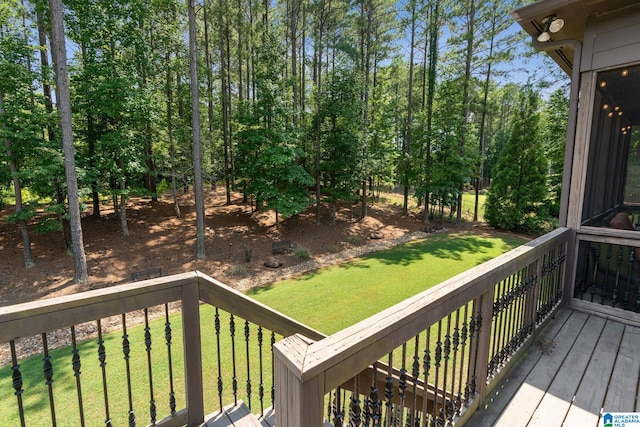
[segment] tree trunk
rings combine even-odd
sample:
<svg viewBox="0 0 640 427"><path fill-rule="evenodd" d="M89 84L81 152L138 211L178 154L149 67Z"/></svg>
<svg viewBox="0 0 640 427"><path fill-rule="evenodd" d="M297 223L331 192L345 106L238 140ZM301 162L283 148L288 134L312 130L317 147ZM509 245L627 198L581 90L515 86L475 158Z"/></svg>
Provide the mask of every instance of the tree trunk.
<svg viewBox="0 0 640 427"><path fill-rule="evenodd" d="M207 8L208 1L204 0L203 5L204 38L207 87L207 100L208 122L208 131L210 151L210 163L212 179L211 185L212 189L215 189L216 183L216 179L213 173L215 162L215 150L214 127L214 114L213 91L213 76L209 40L209 21L208 6Z"/></svg>
<svg viewBox="0 0 640 427"><path fill-rule="evenodd" d="M39 2L36 5L36 16L37 20L42 79L42 83L45 107L48 114L53 114L53 107L51 91L51 87L49 83L49 76L48 72L50 68L47 52L46 30L44 13L43 9L44 5ZM63 208L57 210L57 216L66 250L70 255L72 251L71 234L69 222L66 218L66 212L64 190L59 178L56 175L53 179L55 190L56 202ZM44 137L49 143L53 143L55 137L55 133L50 123L43 129Z"/></svg>
<svg viewBox="0 0 640 427"><path fill-rule="evenodd" d="M224 2L220 0L218 13L219 39L220 63L219 67L220 71L221 88L222 106L222 125L223 135L224 157L226 200L227 205L231 205L231 176L229 131L228 102L227 78L226 59L226 49L224 33Z"/></svg>
<svg viewBox="0 0 640 427"><path fill-rule="evenodd" d="M62 0L49 0L51 18L52 38L51 36L52 55L54 62L57 87L56 93L60 118L60 125L62 133L62 141L64 156L65 174L66 176L73 256L74 260L74 283L85 283L89 281L87 268L86 257L84 250L78 194L77 178L75 168L75 155L71 119L71 108L67 65L65 37L64 33Z"/></svg>
<svg viewBox="0 0 640 427"><path fill-rule="evenodd" d="M481 120L479 134L479 160L477 166L475 188L475 196L473 221L478 222L479 200L479 193L482 183L484 156L484 144L485 126L487 110L489 86L491 74L493 58L493 52L495 40L495 35L497 15L493 14L492 18L491 35L490 44L487 62L487 72L485 77Z"/></svg>
<svg viewBox="0 0 640 427"><path fill-rule="evenodd" d="M471 64L473 57L473 49L475 22L475 0L470 0L469 11L468 17L469 17L467 32L466 36L467 40L467 44L465 62L465 73L463 83L463 126L460 146L461 156L463 159L465 155L465 150L468 128L468 118L470 110L470 98L469 94L471 81ZM456 217L457 222L461 222L462 210L462 195L463 185L461 182L459 189Z"/></svg>
<svg viewBox="0 0 640 427"><path fill-rule="evenodd" d="M196 210L196 255L197 259L205 259L206 255L205 246L205 213L203 195L202 168L202 154L200 124L199 90L198 85L197 55L196 32L195 0L189 0L188 5L189 33L189 61L192 117L193 157L194 177L194 187Z"/></svg>
<svg viewBox="0 0 640 427"><path fill-rule="evenodd" d="M429 224L430 193L429 189L431 180L431 144L432 134L433 112L435 92L438 53L439 15L439 4L440 0L435 0L430 14L429 35L429 57L428 80L428 87L426 108L427 110L427 140L425 157L425 198L424 203L425 209L423 223Z"/></svg>
<svg viewBox="0 0 640 427"><path fill-rule="evenodd" d="M126 188L125 177L123 176L120 180L120 188L121 194L120 196L119 215L122 231L124 236L129 236L129 231L127 222L126 209Z"/></svg>
<svg viewBox="0 0 640 427"><path fill-rule="evenodd" d="M167 129L169 141L170 168L171 178L171 190L175 213L177 218L181 218L181 213L177 197L176 175L175 164L175 145L173 135L173 92L171 88L171 84L172 80L170 62L170 55L168 50L165 57L167 70L166 71L166 94L167 100L166 104L167 114Z"/></svg>
<svg viewBox="0 0 640 427"><path fill-rule="evenodd" d="M18 222L23 241L23 248L24 264L26 268L31 268L35 266L31 251L31 243L26 221L25 219L20 218L22 210L21 184L18 175L18 169L13 154L12 145L9 139L5 137L4 141L12 180L14 188L15 200L15 212L18 218ZM4 103L4 99L2 90L0 90L0 116L5 116Z"/></svg>
<svg viewBox="0 0 640 427"><path fill-rule="evenodd" d="M404 165L403 182L404 186L403 209L403 214L407 216L408 212L409 178L408 180L410 166L411 148L412 126L413 96L414 59L415 43L416 21L416 9L415 0L411 0L411 25L410 48L409 71L407 102L407 125L405 134L404 153Z"/></svg>

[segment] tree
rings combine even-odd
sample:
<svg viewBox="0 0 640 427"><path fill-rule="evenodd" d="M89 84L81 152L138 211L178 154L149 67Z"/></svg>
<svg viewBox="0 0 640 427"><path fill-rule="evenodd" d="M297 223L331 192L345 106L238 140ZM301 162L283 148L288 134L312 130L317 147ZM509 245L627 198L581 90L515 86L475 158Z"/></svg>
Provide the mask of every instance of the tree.
<svg viewBox="0 0 640 427"><path fill-rule="evenodd" d="M521 89L509 137L504 148L500 153L487 199L485 217L489 224L498 228L516 231L533 232L540 230L542 224L547 218L544 202L547 195L546 180L547 163L539 130L539 114L538 110L539 98L531 86Z"/></svg>
<svg viewBox="0 0 640 427"><path fill-rule="evenodd" d="M71 118L71 109L64 28L62 4L61 0L49 0L51 20L51 40L52 54L55 70L57 103L60 116L60 129L61 127L68 203L74 264L74 283L85 283L89 281L82 233L77 179L75 167L75 154Z"/></svg>
<svg viewBox="0 0 640 427"><path fill-rule="evenodd" d="M352 68L336 67L328 78L323 91L322 97L324 104L321 109L322 115L314 119L321 121L323 149L323 157L320 166L323 177L323 187L328 201L332 207L332 223L335 223L337 202L357 199L357 192L363 176L363 140L361 106L362 83L358 77L358 73Z"/></svg>
<svg viewBox="0 0 640 427"><path fill-rule="evenodd" d="M257 102L250 117L245 117L237 148L240 167L248 182L246 191L256 199L256 209L264 210L273 209L276 213L276 224L279 224L279 215L286 217L299 213L308 207L310 198L307 188L313 182L300 163L301 152L297 147L295 136L297 132L292 128L288 119L290 115L290 98L287 93L284 75L285 64L282 60L281 45L273 33L265 34L265 45L258 48L255 74Z"/></svg>
<svg viewBox="0 0 640 427"><path fill-rule="evenodd" d="M569 100L565 89L560 88L552 93L543 110L541 119L543 124L541 134L546 158L549 160L548 196L549 214L551 217L558 218L560 209L560 199L562 182L565 150Z"/></svg>
<svg viewBox="0 0 640 427"><path fill-rule="evenodd" d="M196 33L195 0L189 0L188 7L189 33L189 59L192 118L193 161L194 175L194 187L196 210L196 255L197 259L205 259L206 255L205 244L205 234L204 215L205 217L202 173L202 154L200 120L199 89L197 55Z"/></svg>

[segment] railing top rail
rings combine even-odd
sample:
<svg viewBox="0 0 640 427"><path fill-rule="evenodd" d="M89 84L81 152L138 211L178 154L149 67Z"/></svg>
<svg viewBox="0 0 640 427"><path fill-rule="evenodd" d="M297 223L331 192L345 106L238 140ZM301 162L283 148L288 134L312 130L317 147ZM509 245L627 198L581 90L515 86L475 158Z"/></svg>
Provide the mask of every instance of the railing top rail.
<svg viewBox="0 0 640 427"><path fill-rule="evenodd" d="M207 303L239 316L248 321L257 324L283 336L289 336L298 333L315 340L323 339L326 335L295 320L261 303L201 272L196 272L199 279L199 289L200 299Z"/></svg>
<svg viewBox="0 0 640 427"><path fill-rule="evenodd" d="M193 271L172 276L153 279L58 297L8 306L0 307L0 342L7 342L20 336L30 336L44 332L145 308L182 299L182 286L196 282L198 275Z"/></svg>
<svg viewBox="0 0 640 427"><path fill-rule="evenodd" d="M199 299L283 336L287 336L299 333L315 340L323 339L325 335L289 317L198 271L184 273L63 296L8 306L0 307L0 344L19 337L30 336L46 331L50 331L89 321L129 312L182 299L184 285L198 284Z"/></svg>
<svg viewBox="0 0 640 427"><path fill-rule="evenodd" d="M434 323L459 307L483 294L500 281L515 273L538 258L552 248L567 240L571 231L567 227L558 229L452 278L440 284L322 340L311 344L305 354L301 379L312 378L326 371L325 386L326 390L351 377L343 371L348 367L350 371L359 372L371 363L404 343L423 330L425 325Z"/></svg>

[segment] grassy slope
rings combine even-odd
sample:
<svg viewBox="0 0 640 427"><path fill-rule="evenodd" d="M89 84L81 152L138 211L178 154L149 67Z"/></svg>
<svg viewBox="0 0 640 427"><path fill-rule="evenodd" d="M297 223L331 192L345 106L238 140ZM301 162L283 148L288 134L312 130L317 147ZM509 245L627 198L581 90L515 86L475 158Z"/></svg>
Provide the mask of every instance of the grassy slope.
<svg viewBox="0 0 640 427"><path fill-rule="evenodd" d="M346 263L262 288L251 291L250 296L324 333L331 334L357 322L468 269L497 256L523 243L522 239L507 235L488 238L470 234L458 234L454 235L440 234L428 239L410 243L391 250L377 253Z"/></svg>

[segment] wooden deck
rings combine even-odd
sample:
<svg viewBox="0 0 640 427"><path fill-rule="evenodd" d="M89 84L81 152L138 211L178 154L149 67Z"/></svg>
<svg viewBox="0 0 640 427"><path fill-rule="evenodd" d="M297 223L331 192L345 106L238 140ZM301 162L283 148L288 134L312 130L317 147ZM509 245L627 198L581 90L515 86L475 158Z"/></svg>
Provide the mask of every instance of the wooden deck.
<svg viewBox="0 0 640 427"><path fill-rule="evenodd" d="M620 323L562 307L521 360L490 395L485 406L472 416L467 426L575 426L580 427L597 426L602 412L639 412L640 406L637 395L640 369L640 328Z"/></svg>

